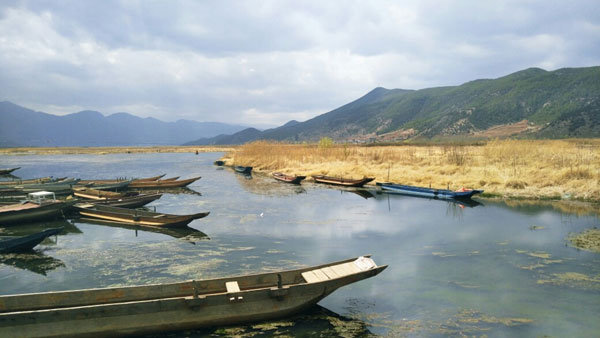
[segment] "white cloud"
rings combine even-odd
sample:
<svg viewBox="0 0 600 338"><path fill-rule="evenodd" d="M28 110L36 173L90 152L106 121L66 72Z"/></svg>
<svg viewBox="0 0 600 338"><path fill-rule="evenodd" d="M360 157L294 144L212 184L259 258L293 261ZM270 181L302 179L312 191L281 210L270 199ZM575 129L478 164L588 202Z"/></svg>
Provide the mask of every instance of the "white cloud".
<svg viewBox="0 0 600 338"><path fill-rule="evenodd" d="M592 1L575 1L570 3L537 1L478 2L422 1L382 1L338 1L195 2L160 3L148 2L21 2L18 6L0 5L0 98L43 111L67 113L82 109L98 110L106 115L120 111L172 121L182 118L204 121L239 122L253 124L280 124L292 119L304 120L333 109L365 94L376 86L411 89L458 84L478 78L493 78L533 66L550 69L600 64L600 18Z"/></svg>

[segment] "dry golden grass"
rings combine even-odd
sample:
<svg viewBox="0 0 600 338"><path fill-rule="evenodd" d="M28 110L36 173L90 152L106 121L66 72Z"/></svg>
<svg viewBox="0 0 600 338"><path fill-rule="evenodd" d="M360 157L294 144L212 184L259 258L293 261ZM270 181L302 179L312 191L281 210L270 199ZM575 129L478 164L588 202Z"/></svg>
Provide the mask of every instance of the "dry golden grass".
<svg viewBox="0 0 600 338"><path fill-rule="evenodd" d="M101 154L124 153L165 153L204 152L219 152L230 151L234 148L229 147L213 146L149 146L145 147L32 147L10 148L0 148L0 155L15 155L38 154L44 155L61 154Z"/></svg>
<svg viewBox="0 0 600 338"><path fill-rule="evenodd" d="M260 171L269 172L279 171L290 174L305 175L323 174L359 178L365 176L376 177L376 181L389 181L412 185L457 189L461 187L483 189L489 194L509 197L532 198L565 198L589 200L600 200L600 139L575 139L571 140L495 140L479 146L465 145L417 145L378 146L335 145L329 146L286 144L261 141L243 145L227 153L224 159L228 165L249 165Z"/></svg>

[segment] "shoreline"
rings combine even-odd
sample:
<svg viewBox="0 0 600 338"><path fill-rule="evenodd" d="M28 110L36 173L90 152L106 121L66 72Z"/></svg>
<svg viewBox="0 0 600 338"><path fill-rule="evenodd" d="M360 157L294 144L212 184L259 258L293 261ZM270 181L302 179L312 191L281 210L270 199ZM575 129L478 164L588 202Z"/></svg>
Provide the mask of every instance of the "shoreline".
<svg viewBox="0 0 600 338"><path fill-rule="evenodd" d="M14 156L25 155L56 155L79 154L95 154L100 155L122 153L183 153L187 152L194 153L197 151L202 153L209 152L227 152L235 149L231 146L124 146L120 147L27 147L5 148L0 148L0 155L10 155Z"/></svg>

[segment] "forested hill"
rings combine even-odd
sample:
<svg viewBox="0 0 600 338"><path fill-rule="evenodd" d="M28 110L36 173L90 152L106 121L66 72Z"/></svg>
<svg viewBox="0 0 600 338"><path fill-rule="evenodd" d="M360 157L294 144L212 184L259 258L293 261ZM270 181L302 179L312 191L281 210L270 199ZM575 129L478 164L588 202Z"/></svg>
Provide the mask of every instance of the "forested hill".
<svg viewBox="0 0 600 338"><path fill-rule="evenodd" d="M429 138L441 136L486 137L499 137L515 135L537 138L600 137L600 67L583 68L566 68L553 71L531 68L495 79L480 79L456 86L411 90L376 88L357 100L304 122L286 125L241 138L234 135L221 135L217 138L205 138L189 143L194 144L235 144L260 139L267 139L287 141L314 141L326 136L338 141L372 142L377 141L394 141L413 138Z"/></svg>

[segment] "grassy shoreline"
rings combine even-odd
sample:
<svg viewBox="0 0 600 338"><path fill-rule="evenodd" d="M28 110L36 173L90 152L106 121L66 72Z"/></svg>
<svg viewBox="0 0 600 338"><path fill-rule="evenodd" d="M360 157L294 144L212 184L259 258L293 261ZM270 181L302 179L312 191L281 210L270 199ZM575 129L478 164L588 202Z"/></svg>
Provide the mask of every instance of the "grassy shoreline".
<svg viewBox="0 0 600 338"><path fill-rule="evenodd" d="M223 158L227 165L250 165L257 171L269 174L276 171L307 176L319 174L359 178L365 176L375 177L377 181L389 181L413 185L455 189L464 188L485 189L484 197L532 200L556 200L600 202L600 139L574 139L570 140L509 140L482 142L476 144L440 145L431 144L374 146L329 144L324 146L315 144L291 144L260 141L240 146L157 146L135 147L57 147L35 148L0 148L0 155L27 155L86 154L145 153L226 152Z"/></svg>
<svg viewBox="0 0 600 338"><path fill-rule="evenodd" d="M227 152L223 159L227 165L242 165L253 166L255 170L269 174L276 171L307 176L319 174L358 178L365 176L375 177L377 181L389 181L412 185L456 189L461 187L486 190L484 196L516 199L600 201L600 139L574 139L565 140L496 140L478 145L405 145L383 146L333 145L324 146L276 143L261 141L244 145Z"/></svg>
<svg viewBox="0 0 600 338"><path fill-rule="evenodd" d="M134 146L124 147L28 147L6 148L0 148L0 155L45 155L68 154L95 154L102 155L106 154L123 153L184 153L188 152L192 153L199 152L225 152L232 151L234 148L230 146Z"/></svg>

